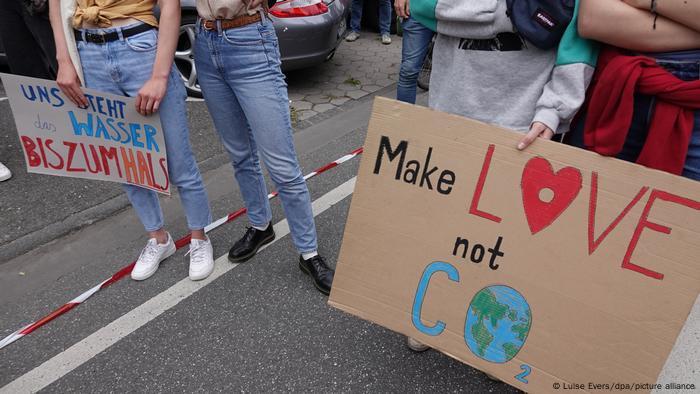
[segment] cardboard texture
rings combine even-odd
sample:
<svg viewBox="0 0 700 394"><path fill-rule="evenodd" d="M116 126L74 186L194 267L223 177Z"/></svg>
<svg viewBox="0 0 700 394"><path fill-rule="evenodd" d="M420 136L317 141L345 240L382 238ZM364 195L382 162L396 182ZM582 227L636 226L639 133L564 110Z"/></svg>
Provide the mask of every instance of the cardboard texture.
<svg viewBox="0 0 700 394"><path fill-rule="evenodd" d="M378 97L375 102L329 303L337 308L419 340L467 364L492 374L527 392L590 392L628 388L643 392L653 387L700 290L700 183L542 139L521 153L515 149L521 134L470 120Z"/></svg>
<svg viewBox="0 0 700 394"><path fill-rule="evenodd" d="M6 92L9 99L17 130L24 153L28 172L33 173L126 183L144 187L169 196L169 184L166 148L159 115L143 116L135 110L135 99L83 88L90 105L86 108L78 108L62 93L55 82L51 81L8 74L0 74Z"/></svg>

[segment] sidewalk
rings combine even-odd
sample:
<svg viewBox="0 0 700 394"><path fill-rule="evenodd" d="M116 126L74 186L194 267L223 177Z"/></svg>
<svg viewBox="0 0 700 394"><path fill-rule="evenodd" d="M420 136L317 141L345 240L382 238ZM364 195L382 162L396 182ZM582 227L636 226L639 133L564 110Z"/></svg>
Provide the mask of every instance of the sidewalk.
<svg viewBox="0 0 700 394"><path fill-rule="evenodd" d="M3 99L0 103L0 160L13 171L13 178L0 184L0 227L4 230L0 236L0 264L54 239L112 215L128 206L128 202L119 185L115 183L56 177L26 173L24 160L8 101ZM369 99L379 91L395 84L400 61L401 37L393 36L394 42L388 46L381 44L376 34L367 32L356 42L342 42L333 60L312 68L294 71L287 74L292 122L296 132L351 108L356 102ZM189 102L188 106L192 145L202 173L227 163L228 157L223 150L203 102ZM0 97L4 97L4 90L0 84Z"/></svg>

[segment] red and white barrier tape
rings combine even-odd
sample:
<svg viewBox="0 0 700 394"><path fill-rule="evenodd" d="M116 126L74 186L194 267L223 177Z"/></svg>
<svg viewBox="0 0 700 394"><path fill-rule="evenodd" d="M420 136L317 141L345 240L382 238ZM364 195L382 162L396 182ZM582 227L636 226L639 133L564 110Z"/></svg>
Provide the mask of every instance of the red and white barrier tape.
<svg viewBox="0 0 700 394"><path fill-rule="evenodd" d="M0 341L0 349L33 332L39 328L76 307L101 290L129 275L136 262L132 262L101 283L72 300L41 319L18 330L6 337ZM363 153L363 148L361 147L346 155L304 176L305 181L341 164ZM238 218L246 213L246 208L242 208L213 222L206 227L204 231L209 232L217 228ZM175 241L176 248L179 249L189 244L191 236L189 234ZM268 194L268 199L274 199L279 193L276 192Z"/></svg>

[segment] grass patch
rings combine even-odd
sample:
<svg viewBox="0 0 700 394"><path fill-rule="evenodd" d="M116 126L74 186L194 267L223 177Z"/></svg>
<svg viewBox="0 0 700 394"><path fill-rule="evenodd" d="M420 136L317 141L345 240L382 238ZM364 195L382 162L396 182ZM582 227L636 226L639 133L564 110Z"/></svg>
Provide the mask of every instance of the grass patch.
<svg viewBox="0 0 700 394"><path fill-rule="evenodd" d="M361 85L361 81L358 80L352 77L348 77L344 82L346 84L357 86Z"/></svg>

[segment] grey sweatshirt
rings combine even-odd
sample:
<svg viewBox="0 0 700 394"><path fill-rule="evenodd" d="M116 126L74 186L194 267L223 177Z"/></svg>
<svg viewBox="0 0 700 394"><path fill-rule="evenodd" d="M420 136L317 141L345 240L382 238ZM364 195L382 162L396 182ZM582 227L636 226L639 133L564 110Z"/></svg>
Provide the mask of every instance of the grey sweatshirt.
<svg viewBox="0 0 700 394"><path fill-rule="evenodd" d="M532 122L540 121L559 134L568 130L572 119L584 101L586 89L591 79L594 69L590 64L576 62L557 64L557 49L542 50L527 42L525 49L518 51L485 51L462 49L460 45L461 38L480 39L493 38L498 33L515 31L506 13L506 0L439 0L435 9L438 33L433 53L433 64L430 87L429 104L432 108L520 131L528 131Z"/></svg>

